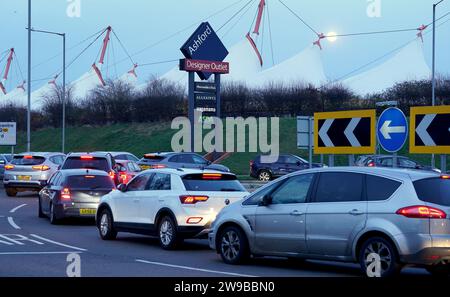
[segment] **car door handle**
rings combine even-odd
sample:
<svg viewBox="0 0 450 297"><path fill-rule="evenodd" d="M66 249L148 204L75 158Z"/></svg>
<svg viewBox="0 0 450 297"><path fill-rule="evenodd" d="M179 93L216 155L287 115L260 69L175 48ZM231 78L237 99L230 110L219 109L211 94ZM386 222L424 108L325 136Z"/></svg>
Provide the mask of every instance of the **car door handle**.
<svg viewBox="0 0 450 297"><path fill-rule="evenodd" d="M365 214L364 213L364 212L358 210L358 209L354 209L350 211L349 214L356 216L361 215Z"/></svg>
<svg viewBox="0 0 450 297"><path fill-rule="evenodd" d="M290 215L293 216L299 216L303 215L303 212L297 211L299 210L295 210L291 212Z"/></svg>

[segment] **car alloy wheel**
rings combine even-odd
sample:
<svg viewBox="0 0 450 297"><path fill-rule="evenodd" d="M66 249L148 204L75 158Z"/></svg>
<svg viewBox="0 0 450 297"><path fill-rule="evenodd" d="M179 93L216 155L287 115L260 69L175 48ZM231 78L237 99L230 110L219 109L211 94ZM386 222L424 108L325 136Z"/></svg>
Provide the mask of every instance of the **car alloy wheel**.
<svg viewBox="0 0 450 297"><path fill-rule="evenodd" d="M393 276L397 274L402 270L402 266L399 262L396 250L394 245L389 241L383 238L379 237L375 237L369 239L364 243L360 252L360 263L363 273L370 277L370 276L389 277Z"/></svg>
<svg viewBox="0 0 450 297"><path fill-rule="evenodd" d="M271 174L267 171L261 171L259 174L259 180L262 181L266 182L270 181L271 177Z"/></svg>
<svg viewBox="0 0 450 297"><path fill-rule="evenodd" d="M165 219L161 224L159 232L161 242L163 245L164 246L170 246L171 242L172 244L174 233L174 229L171 223L168 219Z"/></svg>
<svg viewBox="0 0 450 297"><path fill-rule="evenodd" d="M109 231L109 218L107 213L105 212L104 212L101 217L100 224L100 230L102 237L106 237Z"/></svg>
<svg viewBox="0 0 450 297"><path fill-rule="evenodd" d="M221 239L221 252L225 259L231 262L235 261L238 257L241 249L241 245L239 237L237 233L233 230L230 230L223 234L223 235Z"/></svg>

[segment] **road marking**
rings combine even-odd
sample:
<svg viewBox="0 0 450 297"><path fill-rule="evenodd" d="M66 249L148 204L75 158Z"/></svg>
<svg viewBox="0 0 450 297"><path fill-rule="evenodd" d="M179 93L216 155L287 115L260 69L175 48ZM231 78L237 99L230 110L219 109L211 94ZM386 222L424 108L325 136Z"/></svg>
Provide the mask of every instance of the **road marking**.
<svg viewBox="0 0 450 297"><path fill-rule="evenodd" d="M7 219L9 224L15 229L18 230L22 229L14 222L14 221L12 217L8 217Z"/></svg>
<svg viewBox="0 0 450 297"><path fill-rule="evenodd" d="M53 252L49 251L50 252L0 252L0 256L3 255L35 255L60 254L70 254L75 253L77 254L82 252L72 251L57 251Z"/></svg>
<svg viewBox="0 0 450 297"><path fill-rule="evenodd" d="M50 243L64 247L65 247L81 251L88 251L85 249L73 246L58 242L42 237L34 234L29 234L33 237L41 240Z"/></svg>
<svg viewBox="0 0 450 297"><path fill-rule="evenodd" d="M196 271L203 272L227 275L241 277L257 277L257 276L241 274L228 272L218 271L214 270L204 269L186 266L176 265L164 263L148 261L144 260L136 259L136 261L141 263L162 266L170 267Z"/></svg>
<svg viewBox="0 0 450 297"><path fill-rule="evenodd" d="M14 213L19 209L27 205L28 204L24 204L20 205L16 207L11 210L10 209L10 213Z"/></svg>

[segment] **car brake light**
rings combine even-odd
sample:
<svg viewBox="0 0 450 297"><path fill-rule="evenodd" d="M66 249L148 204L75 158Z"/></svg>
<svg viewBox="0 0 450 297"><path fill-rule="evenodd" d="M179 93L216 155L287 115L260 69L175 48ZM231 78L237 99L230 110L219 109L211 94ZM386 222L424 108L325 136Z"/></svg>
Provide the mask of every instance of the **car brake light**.
<svg viewBox="0 0 450 297"><path fill-rule="evenodd" d="M409 206L411 207L406 207L398 210L395 214L402 215L409 218L434 219L445 219L447 216L445 212L439 209L426 206Z"/></svg>
<svg viewBox="0 0 450 297"><path fill-rule="evenodd" d="M61 199L66 200L70 200L71 198L71 194L69 189L68 188L64 188L61 192Z"/></svg>
<svg viewBox="0 0 450 297"><path fill-rule="evenodd" d="M108 173L111 179L114 179L115 177L115 172L113 171L111 171Z"/></svg>
<svg viewBox="0 0 450 297"><path fill-rule="evenodd" d="M196 196L184 195L179 197L182 204L195 204L198 202L203 202L208 200L210 198L207 196Z"/></svg>
<svg viewBox="0 0 450 297"><path fill-rule="evenodd" d="M186 221L187 224L196 224L200 223L203 219L202 217L189 217Z"/></svg>
<svg viewBox="0 0 450 297"><path fill-rule="evenodd" d="M27 159L33 159L33 156L29 155L26 155L22 158Z"/></svg>
<svg viewBox="0 0 450 297"><path fill-rule="evenodd" d="M93 158L93 156L85 155L84 155L80 157L80 159L85 160L92 160Z"/></svg>
<svg viewBox="0 0 450 297"><path fill-rule="evenodd" d="M121 182L121 183L126 184L127 184L128 180L128 175L126 173L122 172L120 173L119 174Z"/></svg>
<svg viewBox="0 0 450 297"><path fill-rule="evenodd" d="M152 165L151 168L154 169L163 169L167 167L166 165L158 164L154 165Z"/></svg>
<svg viewBox="0 0 450 297"><path fill-rule="evenodd" d="M34 170L41 171L46 171L50 170L50 167L46 165L35 165L37 166L32 166L33 171Z"/></svg>
<svg viewBox="0 0 450 297"><path fill-rule="evenodd" d="M202 179L207 180L220 180L222 178L222 174L210 173L206 173L202 175Z"/></svg>
<svg viewBox="0 0 450 297"><path fill-rule="evenodd" d="M450 175L442 175L441 178L443 179L450 180Z"/></svg>
<svg viewBox="0 0 450 297"><path fill-rule="evenodd" d="M13 165L5 165L4 168L6 170L11 170L15 168L15 166Z"/></svg>
<svg viewBox="0 0 450 297"><path fill-rule="evenodd" d="M368 167L375 167L375 163L373 161L369 163L368 162Z"/></svg>
<svg viewBox="0 0 450 297"><path fill-rule="evenodd" d="M92 175L85 175L87 176L83 176L88 179L92 179L96 177Z"/></svg>

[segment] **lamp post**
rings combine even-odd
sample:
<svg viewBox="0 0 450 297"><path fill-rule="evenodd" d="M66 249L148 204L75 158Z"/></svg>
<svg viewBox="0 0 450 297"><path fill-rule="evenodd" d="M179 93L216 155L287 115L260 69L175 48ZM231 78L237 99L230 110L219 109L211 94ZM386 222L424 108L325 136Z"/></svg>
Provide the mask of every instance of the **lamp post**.
<svg viewBox="0 0 450 297"><path fill-rule="evenodd" d="M28 78L27 85L27 152L31 151L31 0L28 0L28 75L27 80Z"/></svg>
<svg viewBox="0 0 450 297"><path fill-rule="evenodd" d="M63 154L65 151L65 132L66 110L66 35L65 33L51 32L53 31L38 30L31 28L30 31L38 33L41 33L55 35L62 37L63 43L63 76L62 97L62 148L61 150Z"/></svg>
<svg viewBox="0 0 450 297"><path fill-rule="evenodd" d="M433 25L432 56L432 106L436 106L436 88L435 69L436 51L435 47L436 43L436 25L435 27L436 19L436 8L439 4L443 2L445 0L440 0L440 1L434 4L433 5ZM432 154L432 166L434 169L435 165L435 156L436 155Z"/></svg>

